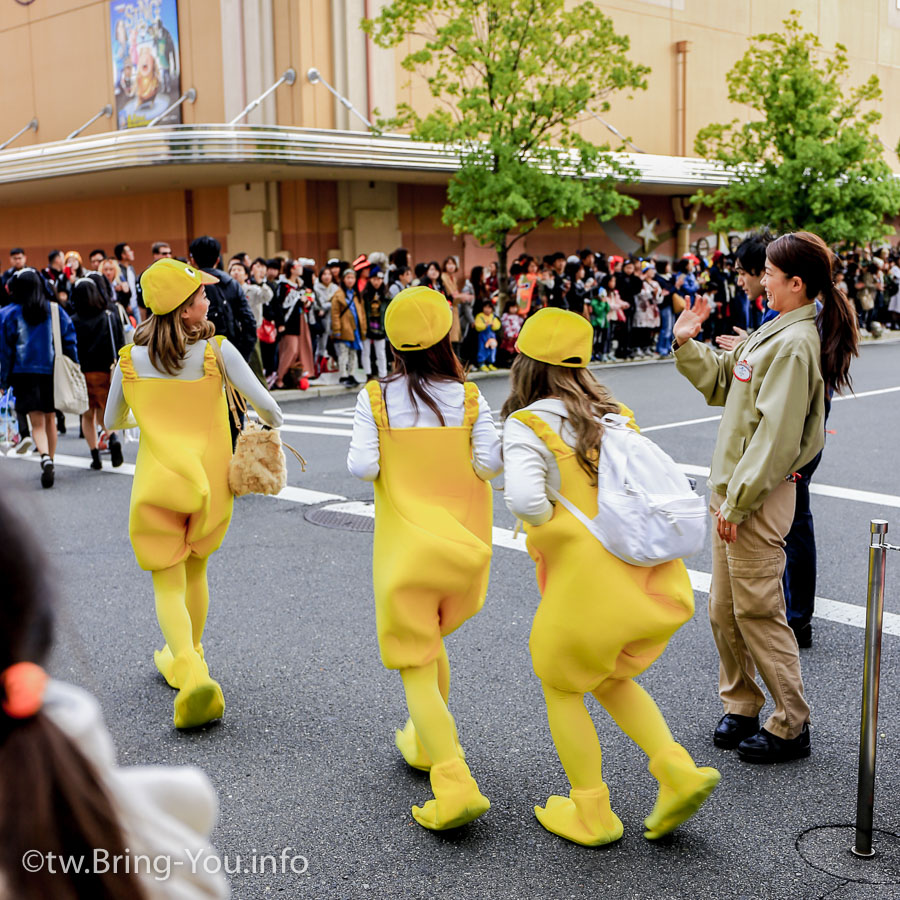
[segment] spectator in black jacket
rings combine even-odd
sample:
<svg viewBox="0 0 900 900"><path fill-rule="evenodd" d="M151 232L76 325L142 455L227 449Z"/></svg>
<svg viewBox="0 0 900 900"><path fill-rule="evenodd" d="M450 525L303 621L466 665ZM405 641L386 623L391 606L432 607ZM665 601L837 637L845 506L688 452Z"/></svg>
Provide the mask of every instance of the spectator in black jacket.
<svg viewBox="0 0 900 900"><path fill-rule="evenodd" d="M101 428L111 382L111 370L125 341L120 319L105 296L101 293L95 280L85 277L77 279L72 287L70 305L77 341L79 362L88 387L89 409L81 417L82 430L92 457L91 469L98 470L102 468L98 446L98 434ZM122 466L123 456L121 444L114 432L109 435L109 447L113 467Z"/></svg>
<svg viewBox="0 0 900 900"><path fill-rule="evenodd" d="M547 306L568 309L566 295L571 286L571 282L567 282L563 274L566 264L567 256L563 253L558 251L545 258L546 263L550 266L552 281L547 290Z"/></svg>
<svg viewBox="0 0 900 900"><path fill-rule="evenodd" d="M48 256L48 265L42 272L45 279L52 289L53 293L52 299L62 304L68 311L69 288L68 281L64 273L64 254L59 250L52 250Z"/></svg>
<svg viewBox="0 0 900 900"><path fill-rule="evenodd" d="M257 343L257 329L255 317L240 284L225 272L215 267L220 263L221 244L212 236L201 236L192 241L189 250L192 264L219 279L219 284L206 285L206 295L210 302L208 318L215 326L216 334L225 336L248 361Z"/></svg>
<svg viewBox="0 0 900 900"><path fill-rule="evenodd" d="M641 291L643 284L642 279L635 273L635 261L627 258L623 263L621 274L617 278L617 289L622 300L630 305L625 309L626 323L619 336L619 346L616 354L621 358L634 358L636 349L632 346L632 330L637 296Z"/></svg>

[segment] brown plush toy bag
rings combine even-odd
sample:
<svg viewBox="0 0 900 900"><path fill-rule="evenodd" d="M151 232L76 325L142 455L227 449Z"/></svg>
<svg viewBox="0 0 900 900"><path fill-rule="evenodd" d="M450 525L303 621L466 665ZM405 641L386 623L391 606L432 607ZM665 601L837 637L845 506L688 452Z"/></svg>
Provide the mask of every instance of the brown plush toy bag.
<svg viewBox="0 0 900 900"><path fill-rule="evenodd" d="M283 443L277 430L266 428L247 419L242 427L239 412L246 413L246 404L243 397L234 389L227 376L218 343L213 339L208 342L213 349L223 380L229 407L238 432L237 440L233 456L229 466L229 486L234 496L243 496L250 493L277 495L286 485L287 471L283 447L287 447L299 460L304 471L306 464L302 456L291 446Z"/></svg>

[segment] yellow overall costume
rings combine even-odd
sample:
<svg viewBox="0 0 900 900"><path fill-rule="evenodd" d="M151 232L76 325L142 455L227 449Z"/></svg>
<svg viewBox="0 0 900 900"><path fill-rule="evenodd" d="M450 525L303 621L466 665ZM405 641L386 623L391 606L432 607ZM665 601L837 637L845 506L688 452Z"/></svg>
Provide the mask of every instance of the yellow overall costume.
<svg viewBox="0 0 900 900"><path fill-rule="evenodd" d="M486 594L492 550L492 487L477 476L471 465L471 428L478 416L478 390L474 383L465 384L465 417L461 427L438 427L390 428L379 384L371 381L367 387L373 415L379 430L380 474L375 483L375 525L373 571L377 631L382 661L388 670L427 665L443 654L443 636L451 633L481 609Z"/></svg>
<svg viewBox="0 0 900 900"><path fill-rule="evenodd" d="M141 431L130 504L129 533L138 565L152 573L157 616L166 645L154 654L155 663L170 685L179 690L174 703L174 725L179 728L195 727L222 716L225 707L221 687L209 675L201 642L209 604L207 560L223 541L231 519L234 498L228 485L228 468L232 453L228 413L221 374L211 346L204 348L203 376L193 380L138 376L131 357L132 344L119 350L123 394ZM218 279L175 260L163 259L149 267L141 277L145 300L155 316L173 313L202 286Z"/></svg>
<svg viewBox="0 0 900 900"><path fill-rule="evenodd" d="M543 683L550 728L561 761L573 788L569 797L551 796L545 807L534 807L537 817L547 830L591 847L620 839L623 825L609 806L609 791L601 776L601 748L593 723L584 705L584 694L590 691L627 735L648 755L650 771L661 784L655 808L645 822L647 839L659 838L694 814L720 780L715 769L698 769L682 746L675 743L657 705L633 678L648 668L663 652L672 634L694 614L693 592L684 563L678 560L653 567L635 567L610 554L562 504L556 505L552 518L542 526L526 526L528 552L534 560L541 601L534 619L529 644L535 672ZM523 409L511 415L532 429L552 453L559 468L562 494L590 518L597 516L597 489L578 462L575 452L540 416ZM575 346L584 345L577 358L569 345L562 353L553 355L553 341L539 334L545 311L556 317L560 310L545 310L533 316L522 330L527 340L519 349L528 356L537 330L541 349L532 351L555 359L576 358L590 359L592 331L583 318L564 311L579 322L562 319L563 327L575 329ZM631 410L621 405L622 414L631 417L631 427L637 429Z"/></svg>
<svg viewBox="0 0 900 900"><path fill-rule="evenodd" d="M461 826L486 812L491 803L481 793L466 764L453 719L447 707L450 672L443 639L481 609L486 595L492 551L492 495L490 485L479 478L472 467L471 429L479 415L477 386L466 383L464 419L460 427L391 428L380 385L373 381L366 387L379 438L380 473L375 481L375 529L373 553L373 574L377 632L384 667L401 671L410 717L404 729L396 733L395 743L410 766L429 771L434 799L411 809L416 822L435 831ZM426 349L446 337L452 321L445 298L428 288L413 288L401 293L389 306L384 325L394 348Z"/></svg>
<svg viewBox="0 0 900 900"><path fill-rule="evenodd" d="M166 569L185 561L190 555L206 558L220 546L230 525L234 498L228 486L228 467L232 454L228 415L222 380L212 348L205 347L203 378L191 381L171 378L140 378L131 362L131 344L119 350L124 394L141 432L130 505L129 533L139 567L150 572Z"/></svg>

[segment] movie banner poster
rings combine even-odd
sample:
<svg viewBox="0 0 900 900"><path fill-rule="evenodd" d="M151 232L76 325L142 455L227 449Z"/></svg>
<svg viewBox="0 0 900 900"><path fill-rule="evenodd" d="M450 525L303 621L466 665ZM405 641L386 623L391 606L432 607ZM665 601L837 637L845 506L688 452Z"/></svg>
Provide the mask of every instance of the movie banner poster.
<svg viewBox="0 0 900 900"><path fill-rule="evenodd" d="M177 6L177 0L110 0L110 15L113 69L118 130L145 126L178 100L181 94L181 82ZM177 107L156 124L181 124L181 107Z"/></svg>

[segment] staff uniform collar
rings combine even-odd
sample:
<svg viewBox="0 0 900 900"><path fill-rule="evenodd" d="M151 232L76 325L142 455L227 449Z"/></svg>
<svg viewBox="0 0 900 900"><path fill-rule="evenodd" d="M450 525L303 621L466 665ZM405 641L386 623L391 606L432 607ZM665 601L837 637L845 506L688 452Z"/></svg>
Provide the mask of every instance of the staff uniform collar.
<svg viewBox="0 0 900 900"><path fill-rule="evenodd" d="M781 314L764 325L756 332L761 338L767 338L789 326L798 322L806 320L814 320L816 317L816 309L815 302L812 302L786 313Z"/></svg>

